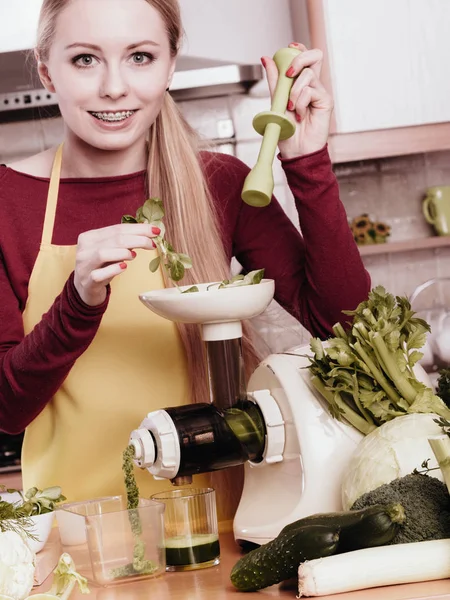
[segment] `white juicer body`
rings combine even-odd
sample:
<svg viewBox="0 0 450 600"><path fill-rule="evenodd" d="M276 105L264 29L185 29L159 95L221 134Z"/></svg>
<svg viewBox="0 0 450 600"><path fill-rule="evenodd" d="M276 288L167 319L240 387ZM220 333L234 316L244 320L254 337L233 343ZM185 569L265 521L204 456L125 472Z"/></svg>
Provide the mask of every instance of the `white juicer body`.
<svg viewBox="0 0 450 600"><path fill-rule="evenodd" d="M243 493L234 521L234 535L236 540L243 540L261 544L266 543L276 537L284 526L306 516L321 512L333 512L342 510L341 497L341 484L344 472L357 445L364 436L351 426L332 417L319 394L312 384L310 370L305 368L310 362L302 355L310 354L309 346L293 349L287 354L271 355L258 366L249 381L248 391L269 390L279 407L285 426L285 444L282 461L271 464L263 462L259 464L246 463Z"/></svg>

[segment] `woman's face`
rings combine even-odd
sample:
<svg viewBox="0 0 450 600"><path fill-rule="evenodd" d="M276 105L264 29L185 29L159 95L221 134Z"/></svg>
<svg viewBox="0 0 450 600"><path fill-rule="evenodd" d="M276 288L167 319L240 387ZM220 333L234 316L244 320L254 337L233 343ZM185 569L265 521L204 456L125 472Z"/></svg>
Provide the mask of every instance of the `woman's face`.
<svg viewBox="0 0 450 600"><path fill-rule="evenodd" d="M145 138L151 125L159 113L174 70L175 62L170 53L169 40L164 23L158 11L144 0L72 0L57 18L56 30L46 65L40 65L40 73L45 85L57 94L61 112L66 125L73 134L91 146L104 150L122 150Z"/></svg>

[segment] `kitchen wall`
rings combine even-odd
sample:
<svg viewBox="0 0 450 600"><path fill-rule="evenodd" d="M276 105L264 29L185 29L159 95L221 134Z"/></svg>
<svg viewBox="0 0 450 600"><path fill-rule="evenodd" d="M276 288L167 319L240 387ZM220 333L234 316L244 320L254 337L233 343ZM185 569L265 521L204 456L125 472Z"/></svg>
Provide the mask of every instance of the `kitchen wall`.
<svg viewBox="0 0 450 600"><path fill-rule="evenodd" d="M425 221L422 211L422 201L427 187L439 185L450 185L450 151L436 153L415 155L334 166L340 185L341 195L349 217L353 217L367 211L373 218L389 223L392 228L391 241L415 240L433 235L433 230ZM366 257L364 261L372 277L373 285L382 284L395 294L410 295L419 284L429 279L437 277L450 277L450 248L437 248ZM426 298L430 304L444 301L435 293Z"/></svg>
<svg viewBox="0 0 450 600"><path fill-rule="evenodd" d="M350 219L366 211L374 218L388 223L392 228L391 240L396 241L422 238L430 235L432 231L422 216L421 203L426 187L450 183L450 152L423 155L415 155L334 166L340 184L341 196ZM216 149L232 153L251 166L255 163L261 140L251 126L253 115L268 108L269 101L263 83L249 96L235 96L181 103L180 108L190 123L207 139L216 138ZM393 293L410 295L416 286L433 277L450 277L450 247L365 257L364 262L371 275L373 285L382 284ZM5 124L0 125L0 162L10 162L42 150L59 142L62 137L62 124L60 118L47 120ZM272 351L280 351L309 341L309 334L274 303L266 315L258 320L257 327ZM274 170L276 195L289 217L298 225L293 199L287 187L282 169L276 160ZM421 299L421 304L434 304L443 300L434 291Z"/></svg>

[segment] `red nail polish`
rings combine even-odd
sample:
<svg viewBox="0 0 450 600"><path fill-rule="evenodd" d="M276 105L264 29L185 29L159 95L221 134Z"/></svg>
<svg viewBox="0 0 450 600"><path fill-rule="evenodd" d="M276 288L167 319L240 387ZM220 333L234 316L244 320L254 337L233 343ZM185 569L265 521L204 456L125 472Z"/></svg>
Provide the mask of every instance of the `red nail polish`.
<svg viewBox="0 0 450 600"><path fill-rule="evenodd" d="M127 264L124 262L123 262L119 264L120 268L123 270L125 270L127 268Z"/></svg>
<svg viewBox="0 0 450 600"><path fill-rule="evenodd" d="M295 69L291 66L286 72L286 76L291 77L295 74Z"/></svg>
<svg viewBox="0 0 450 600"><path fill-rule="evenodd" d="M132 259L133 257L134 259L137 255L137 253L133 250L131 250Z"/></svg>
<svg viewBox="0 0 450 600"><path fill-rule="evenodd" d="M153 248L157 248L156 244L152 239L152 242Z"/></svg>
<svg viewBox="0 0 450 600"><path fill-rule="evenodd" d="M156 235L159 235L161 232L160 228L156 227L152 227L152 233Z"/></svg>
<svg viewBox="0 0 450 600"><path fill-rule="evenodd" d="M265 69L266 65L266 61L264 57L260 57L262 58L260 59L262 64L264 67Z"/></svg>
<svg viewBox="0 0 450 600"><path fill-rule="evenodd" d="M289 101L287 105L287 109L292 111L294 107L294 105L292 101Z"/></svg>
<svg viewBox="0 0 450 600"><path fill-rule="evenodd" d="M300 124L301 120L301 116L300 115L296 113L295 117L298 123L299 122Z"/></svg>

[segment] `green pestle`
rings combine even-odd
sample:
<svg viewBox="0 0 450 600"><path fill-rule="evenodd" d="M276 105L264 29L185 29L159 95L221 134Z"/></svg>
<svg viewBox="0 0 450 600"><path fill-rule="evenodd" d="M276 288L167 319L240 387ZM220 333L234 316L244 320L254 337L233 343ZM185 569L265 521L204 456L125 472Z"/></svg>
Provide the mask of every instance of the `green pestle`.
<svg viewBox="0 0 450 600"><path fill-rule="evenodd" d="M257 162L245 180L241 197L243 201L249 205L257 207L264 207L270 203L274 188L274 184L272 168L278 142L292 136L295 131L295 126L285 115L290 92L294 79L286 76L286 72L293 59L302 52L293 48L282 48L276 52L273 58L279 71L279 76L272 102L271 110L257 114L253 120L253 127L263 138Z"/></svg>

